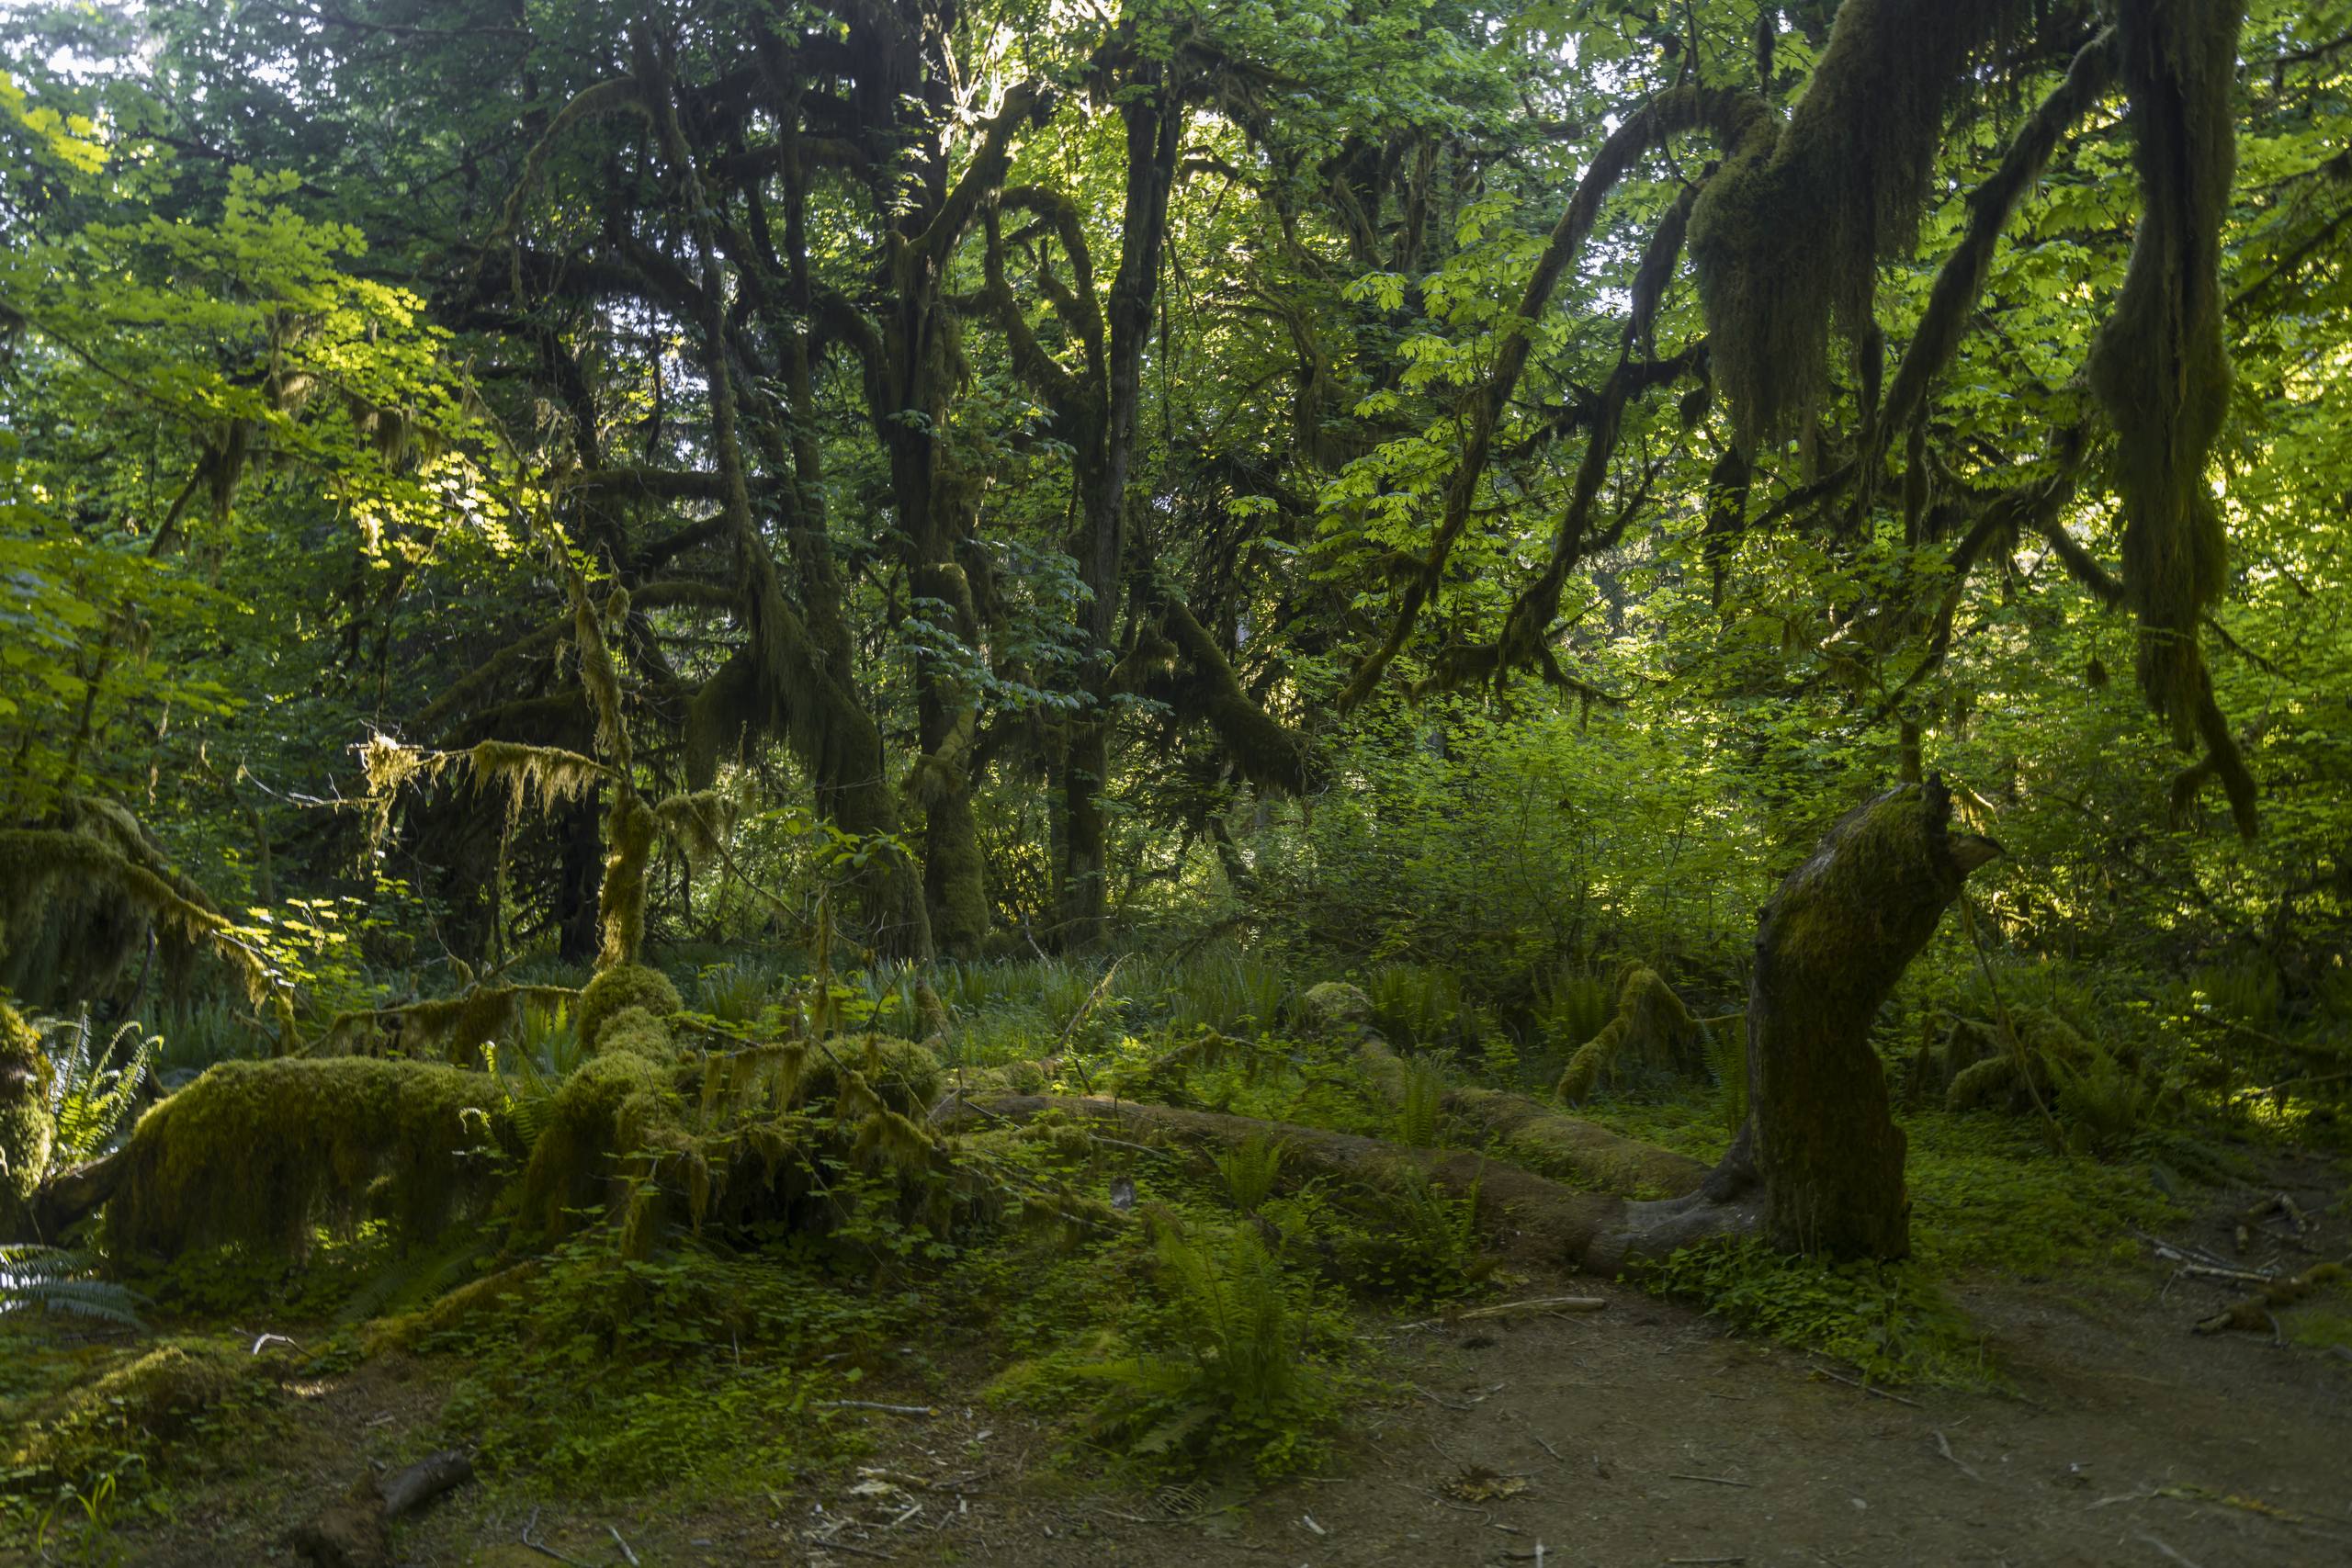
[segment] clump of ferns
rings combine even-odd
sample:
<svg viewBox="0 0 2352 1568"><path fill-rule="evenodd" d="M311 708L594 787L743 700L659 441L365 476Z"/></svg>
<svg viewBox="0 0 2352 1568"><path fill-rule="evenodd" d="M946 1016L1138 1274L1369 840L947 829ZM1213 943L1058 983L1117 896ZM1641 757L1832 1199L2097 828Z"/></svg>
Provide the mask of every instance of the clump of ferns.
<svg viewBox="0 0 2352 1568"><path fill-rule="evenodd" d="M1103 1390L1089 1419L1092 1431L1138 1459L1196 1467L1238 1460L1265 1476L1284 1473L1310 1462L1322 1451L1324 1432L1338 1412L1340 1385L1329 1361L1341 1337L1342 1318L1323 1309L1311 1279L1287 1271L1255 1225L1187 1222L1170 1210L1155 1207L1145 1216L1149 1236L1148 1291L1115 1343L1115 1353L1069 1368L1079 1380Z"/></svg>
<svg viewBox="0 0 2352 1568"><path fill-rule="evenodd" d="M127 1022L103 1036L86 1007L74 1020L46 1021L39 1025L52 1070L48 1099L53 1134L48 1160L51 1172L96 1157L108 1151L128 1126L164 1043L136 1021Z"/></svg>

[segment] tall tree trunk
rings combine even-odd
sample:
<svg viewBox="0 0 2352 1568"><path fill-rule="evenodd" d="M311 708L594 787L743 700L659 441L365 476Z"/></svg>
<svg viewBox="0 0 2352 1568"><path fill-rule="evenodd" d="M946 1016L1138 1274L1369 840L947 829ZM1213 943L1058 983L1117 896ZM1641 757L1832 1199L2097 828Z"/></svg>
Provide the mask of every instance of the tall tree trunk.
<svg viewBox="0 0 2352 1568"><path fill-rule="evenodd" d="M1090 944L1101 935L1106 905L1106 820L1100 800L1108 773L1110 673L1125 553L1125 495L1139 420L1142 356L1150 334L1182 120L1178 96L1158 63L1143 63L1121 109L1126 134L1126 176L1119 266L1109 293L1101 459L1081 476L1082 515L1069 548L1091 596L1085 614L1089 655L1081 674L1093 703L1090 716L1073 724L1060 779L1068 828L1057 879L1060 891L1059 938L1065 947Z"/></svg>
<svg viewBox="0 0 2352 1568"><path fill-rule="evenodd" d="M594 802L577 802L565 808L556 820L560 845L560 874L555 901L559 956L568 962L584 962L594 957L598 946L596 892L602 874L602 840L599 812Z"/></svg>

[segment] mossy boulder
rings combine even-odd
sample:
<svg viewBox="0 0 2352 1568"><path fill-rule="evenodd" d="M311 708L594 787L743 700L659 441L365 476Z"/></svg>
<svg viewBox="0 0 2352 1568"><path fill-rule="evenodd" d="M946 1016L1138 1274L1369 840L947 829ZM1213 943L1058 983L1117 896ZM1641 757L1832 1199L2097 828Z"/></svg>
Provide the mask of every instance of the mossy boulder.
<svg viewBox="0 0 2352 1568"><path fill-rule="evenodd" d="M1348 982L1328 981L1313 986L1303 995L1302 1005L1307 1028L1318 1033L1335 1033L1369 1025L1374 1008L1365 990Z"/></svg>
<svg viewBox="0 0 2352 1568"><path fill-rule="evenodd" d="M2033 1109L2037 1096L2046 1106L2056 1098L2057 1075L2089 1068L2108 1055L2067 1021L2052 1011L2037 1008L2017 1009L2009 1018L2032 1074L2030 1087L2020 1072L2018 1054L2007 1047L1995 1029L1966 1020L1957 1021L1947 1039L1943 1066L1949 1083L1943 1096L1943 1108L1953 1112L1991 1110L2023 1115ZM1925 1070L1932 1082L1933 1066Z"/></svg>
<svg viewBox="0 0 2352 1568"><path fill-rule="evenodd" d="M604 970L592 978L582 992L577 1019L578 1038L583 1054L595 1054L606 1027L624 1010L639 1008L659 1019L666 1019L681 1010L683 1003L673 984L661 971L643 964L621 964Z"/></svg>
<svg viewBox="0 0 2352 1568"><path fill-rule="evenodd" d="M369 1215L386 1217L409 1237L424 1238L494 1190L498 1173L477 1152L503 1115L506 1091L492 1076L435 1063L366 1057L223 1062L141 1116L126 1148L127 1169L107 1213L109 1243L128 1250L168 1257L195 1247L234 1241L296 1258L305 1252L315 1225L343 1225Z"/></svg>
<svg viewBox="0 0 2352 1568"><path fill-rule="evenodd" d="M12 1009L0 1004L0 1240L7 1239L18 1228L25 1207L46 1169L55 1129L48 1103L52 1073L37 1032Z"/></svg>
<svg viewBox="0 0 2352 1568"><path fill-rule="evenodd" d="M800 1098L804 1105L825 1108L838 1102L842 1068L856 1072L886 1107L903 1115L924 1116L945 1090L945 1072L936 1055L924 1045L896 1038L844 1036L830 1040L810 1052L802 1074Z"/></svg>

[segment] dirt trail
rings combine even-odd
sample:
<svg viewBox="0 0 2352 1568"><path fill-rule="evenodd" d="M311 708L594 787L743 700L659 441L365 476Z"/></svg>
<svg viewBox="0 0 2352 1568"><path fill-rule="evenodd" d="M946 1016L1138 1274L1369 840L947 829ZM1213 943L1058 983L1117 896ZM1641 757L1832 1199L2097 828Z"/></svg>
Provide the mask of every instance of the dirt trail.
<svg viewBox="0 0 2352 1568"><path fill-rule="evenodd" d="M1920 1393L1890 1399L1834 1380L1797 1353L1729 1337L1694 1311L1589 1279L1531 1282L1524 1295L1572 1292L1606 1297L1603 1312L1494 1320L1407 1332L1396 1338L1393 1376L1415 1389L1400 1404L1363 1413L1327 1469L1337 1480L1285 1483L1237 1509L1158 1524L1144 1520L1198 1500L990 1506L984 1521L963 1516L927 1542L876 1540L902 1562L990 1562L1200 1568L1227 1563L1332 1568L1535 1563L1577 1568L1641 1564L2007 1565L2031 1568L2145 1563L2156 1568L2352 1564L2352 1363L2245 1333L2196 1338L2187 1325L2237 1294L2238 1287L2181 1279L2152 1258L2139 1267L2146 1287L2078 1295L2067 1282L1987 1282L1957 1293L2018 1392L2015 1396ZM2217 1198L2179 1236L2223 1251L2249 1191ZM2341 1188L2321 1160L2279 1173L2314 1213ZM2340 1251L2344 1222L2332 1217L2322 1238Z"/></svg>
<svg viewBox="0 0 2352 1568"><path fill-rule="evenodd" d="M616 1527L641 1564L1002 1564L1041 1568L1611 1568L1647 1564L2219 1568L2352 1564L2352 1362L2245 1333L2194 1338L2187 1325L2230 1297L2228 1287L2180 1280L2158 1301L2167 1265L2143 1263L2144 1290L1998 1280L1959 1292L2018 1394L1905 1393L1899 1401L1832 1380L1794 1352L1730 1337L1693 1310L1589 1279L1532 1280L1513 1294L1600 1294L1603 1311L1390 1329L1382 1371L1402 1393L1355 1414L1318 1481L1293 1481L1249 1498L1178 1487L1148 1497L1088 1489L1054 1465L1054 1436L1001 1409L949 1407L928 1418L873 1417L877 1449L854 1473L707 1512L583 1496L457 1494L399 1539L399 1560L414 1567L541 1568L553 1559L522 1536L589 1568L622 1563ZM264 1472L117 1538L118 1562L183 1567L285 1561L285 1526L375 1461L434 1439L446 1393L432 1364L393 1356L314 1387L296 1417L302 1433ZM2226 1248L2237 1196L2219 1201L2182 1238ZM2315 1165L2308 1209L2340 1188ZM2347 1227L2328 1219L2331 1253Z"/></svg>

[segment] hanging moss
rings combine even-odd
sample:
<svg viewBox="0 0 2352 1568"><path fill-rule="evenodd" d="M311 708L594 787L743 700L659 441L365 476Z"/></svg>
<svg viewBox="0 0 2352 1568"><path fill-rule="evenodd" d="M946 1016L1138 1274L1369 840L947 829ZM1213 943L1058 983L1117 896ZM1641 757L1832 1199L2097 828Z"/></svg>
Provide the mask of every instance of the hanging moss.
<svg viewBox="0 0 2352 1568"><path fill-rule="evenodd" d="M724 835L731 830L736 818L735 802L716 791L707 790L665 797L652 808L663 835L683 850L691 864L699 867L718 857Z"/></svg>
<svg viewBox="0 0 2352 1568"><path fill-rule="evenodd" d="M1571 1104L1581 1103L1603 1082L1635 1073L1691 1072L1703 1063L1704 1036L1680 999L1653 968L1637 964L1629 966L1621 984L1617 1014L1571 1057L1556 1087L1557 1097Z"/></svg>
<svg viewBox="0 0 2352 1568"><path fill-rule="evenodd" d="M2125 507L2123 585L2143 626L2138 673L2148 698L2188 745L2208 687L2199 647L2199 617L2223 585L2226 539L2204 469L2226 412L2229 388L2219 275L2221 226L2234 167L2233 85L2242 7L2233 0L2123 0L2117 9L2118 40L2143 209L2114 313L2092 346L2089 380L2117 430L2114 479Z"/></svg>
<svg viewBox="0 0 2352 1568"><path fill-rule="evenodd" d="M639 964L625 964L598 972L581 992L576 1028L582 1053L594 1055L602 1048L601 1040L607 1027L625 1010L640 1009L659 1019L666 1019L681 1010L684 1005L674 986L662 971Z"/></svg>
<svg viewBox="0 0 2352 1568"><path fill-rule="evenodd" d="M429 1237L458 1212L494 1190L494 1172L477 1152L485 1139L482 1121L504 1102L503 1090L491 1076L436 1064L361 1057L221 1063L142 1115L127 1146L122 1184L107 1211L109 1243L129 1251L167 1256L204 1245L233 1241L299 1258L317 1224L343 1225L372 1213L392 1221L406 1237Z"/></svg>
<svg viewBox="0 0 2352 1568"><path fill-rule="evenodd" d="M45 1171L55 1130L48 1101L52 1072L36 1032L13 1009L0 1003L0 1241L18 1235L26 1205Z"/></svg>
<svg viewBox="0 0 2352 1568"><path fill-rule="evenodd" d="M1875 265L1912 247L1950 97L1965 80L1970 58L2025 8L2022 0L1845 0L1806 92L1783 130L1761 117L1731 146L1692 207L1688 241L1706 315L1712 360L1743 446L1784 435L1802 424L1824 381L1827 336L1833 324L1859 339L1871 325Z"/></svg>
<svg viewBox="0 0 2352 1568"><path fill-rule="evenodd" d="M241 945L205 892L179 872L130 811L118 803L91 796L70 796L51 818L36 825L0 831L0 989L34 1004L82 999L107 993L157 927L167 944L210 944L238 969L256 1003L271 1000L275 988L254 955Z"/></svg>

